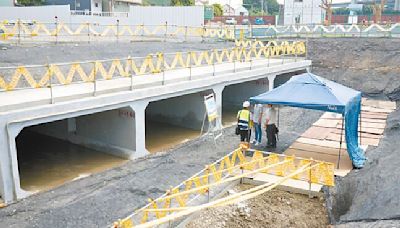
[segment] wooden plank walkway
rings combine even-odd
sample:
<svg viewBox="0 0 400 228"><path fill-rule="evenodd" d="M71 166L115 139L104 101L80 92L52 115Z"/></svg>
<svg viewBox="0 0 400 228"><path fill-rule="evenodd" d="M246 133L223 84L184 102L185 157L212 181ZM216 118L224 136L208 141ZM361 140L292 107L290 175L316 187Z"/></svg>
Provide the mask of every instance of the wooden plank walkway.
<svg viewBox="0 0 400 228"><path fill-rule="evenodd" d="M352 164L346 149L345 134L344 130L342 132L342 116L338 114L326 112L283 153L286 155L294 155L305 158L311 158L324 161L331 162L337 165L339 161L340 135L343 133L343 139L342 148L340 151L340 162L338 168L335 169L335 175L344 176L352 170ZM361 142L361 147L366 149L369 146L378 146L383 134L385 128L388 115L396 109L396 105L395 102L375 100L367 99L363 98L362 103L362 109L361 132L359 131Z"/></svg>

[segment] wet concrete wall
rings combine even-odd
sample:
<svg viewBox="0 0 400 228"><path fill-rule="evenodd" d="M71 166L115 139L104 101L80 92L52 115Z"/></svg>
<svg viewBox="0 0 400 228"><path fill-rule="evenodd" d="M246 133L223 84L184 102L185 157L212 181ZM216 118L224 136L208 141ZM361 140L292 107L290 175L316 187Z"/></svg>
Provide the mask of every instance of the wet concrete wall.
<svg viewBox="0 0 400 228"><path fill-rule="evenodd" d="M203 119L206 112L204 102L204 96L205 96L213 92L210 90L207 91L181 96L154 102L151 102L148 106L146 110L146 120L151 121L171 124L178 126L192 129L197 130L201 129Z"/></svg>
<svg viewBox="0 0 400 228"><path fill-rule="evenodd" d="M68 141L75 144L121 157L129 159L135 149L135 112L130 108L120 108L122 109L113 110L72 118L62 120L30 127L28 129L45 135Z"/></svg>
<svg viewBox="0 0 400 228"><path fill-rule="evenodd" d="M243 102L247 100L252 96L254 96L264 92L268 91L269 83L267 78L263 78L265 79L254 80L256 81L251 81L243 83L226 86L223 92L223 108L230 109L239 108L241 107Z"/></svg>

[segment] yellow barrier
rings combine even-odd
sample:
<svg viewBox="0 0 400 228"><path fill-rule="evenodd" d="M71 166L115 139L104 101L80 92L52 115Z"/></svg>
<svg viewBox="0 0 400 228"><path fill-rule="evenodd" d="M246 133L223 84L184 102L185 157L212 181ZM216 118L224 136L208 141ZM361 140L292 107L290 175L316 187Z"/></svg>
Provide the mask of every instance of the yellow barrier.
<svg viewBox="0 0 400 228"><path fill-rule="evenodd" d="M168 54L161 53L151 54L143 58L132 58L118 59L106 61L99 61L75 63L42 65L38 66L0 67L0 89L11 91L20 88L43 88L55 85L67 85L76 82L93 82L97 80L109 80L118 77L127 77L137 75L150 74L180 68L196 67L200 66L218 64L225 62L242 61L247 62L254 59L269 58L284 55L300 55L305 53L304 43L300 42L294 42L292 43L285 43L281 46L250 47L251 48L239 47L225 49L205 51L180 52ZM25 86L20 86L21 81L26 81Z"/></svg>
<svg viewBox="0 0 400 228"><path fill-rule="evenodd" d="M0 28L3 32L2 35L2 39L6 40L12 37L18 37L18 39L38 37L77 37L88 36L88 38L93 37L136 37L140 36L155 37L180 37L184 38L191 37L230 39L234 39L234 29L230 27L205 27L207 26L200 27L182 26L163 24L165 25L124 25L120 24L102 25L94 23L90 23L70 24L62 22L47 23L35 22L28 24L18 19L15 23L10 23L7 21L0 22Z"/></svg>
<svg viewBox="0 0 400 228"><path fill-rule="evenodd" d="M204 205L188 207L188 202L193 199L192 195L201 195L208 194L211 187L217 186L237 180L260 172L284 177L285 178L299 179L312 183L330 186L334 186L334 165L331 163L306 159L298 158L294 156L287 156L279 154L250 150L254 153L251 158L245 156L246 152L239 148L214 163L207 166L204 170L183 182L182 184L170 189L164 195L157 199L149 199L149 204L140 209L130 216L115 223L113 227L124 228L129 228L136 224L146 224L146 227L156 224L161 224L163 219L168 216L175 216L170 214L176 212L183 213L188 210L197 210ZM217 206L224 205L236 199L226 199L226 201L222 201L217 204L211 206ZM160 219L160 223L154 222ZM173 220L170 218L164 221Z"/></svg>

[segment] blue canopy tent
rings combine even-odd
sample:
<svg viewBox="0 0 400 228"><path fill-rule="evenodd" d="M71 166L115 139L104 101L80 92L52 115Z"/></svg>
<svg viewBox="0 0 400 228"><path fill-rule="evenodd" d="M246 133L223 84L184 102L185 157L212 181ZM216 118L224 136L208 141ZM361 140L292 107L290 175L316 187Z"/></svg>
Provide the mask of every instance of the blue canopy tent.
<svg viewBox="0 0 400 228"><path fill-rule="evenodd" d="M361 92L352 89L339 84L320 77L311 73L302 73L304 74L294 76L286 83L272 90L254 97L250 97L250 102L254 103L265 104L282 105L296 107L319 110L343 114L344 121L342 121L342 131L343 129L343 122L345 122L345 135L347 146L347 150L354 166L358 168L363 167L366 159L363 150L359 147L358 138L358 116L361 115ZM339 151L339 161L340 155L341 145ZM342 135L340 144L342 144Z"/></svg>

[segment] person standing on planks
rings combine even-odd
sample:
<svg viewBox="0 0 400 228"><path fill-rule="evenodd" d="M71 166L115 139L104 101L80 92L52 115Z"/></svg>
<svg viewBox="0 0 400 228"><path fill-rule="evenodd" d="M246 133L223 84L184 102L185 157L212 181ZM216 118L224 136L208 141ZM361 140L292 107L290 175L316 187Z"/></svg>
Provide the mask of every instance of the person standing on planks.
<svg viewBox="0 0 400 228"><path fill-rule="evenodd" d="M252 143L256 145L254 146L257 146L261 144L262 134L262 122L263 108L262 104L256 104L254 105L253 116L253 120L255 133L255 137Z"/></svg>
<svg viewBox="0 0 400 228"><path fill-rule="evenodd" d="M278 128L276 127L277 121L277 111L275 107L272 106L274 105L268 104L266 109L264 113L265 117L265 122L264 126L266 131L267 139L267 148L276 148L277 140L276 136L278 132Z"/></svg>

